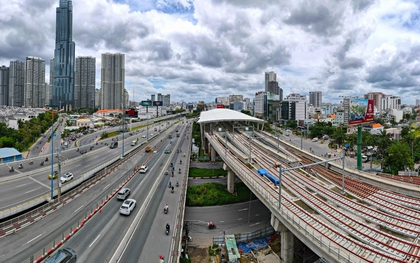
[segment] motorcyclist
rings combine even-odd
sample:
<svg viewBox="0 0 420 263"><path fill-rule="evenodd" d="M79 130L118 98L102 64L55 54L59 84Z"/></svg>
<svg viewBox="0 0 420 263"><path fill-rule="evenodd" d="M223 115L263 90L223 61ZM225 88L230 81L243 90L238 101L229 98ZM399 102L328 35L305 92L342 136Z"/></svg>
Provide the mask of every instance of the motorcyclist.
<svg viewBox="0 0 420 263"><path fill-rule="evenodd" d="M176 187L180 186L179 185L179 183L177 179L176 181Z"/></svg>
<svg viewBox="0 0 420 263"><path fill-rule="evenodd" d="M167 206L169 205L165 204L164 208L164 212L165 210L167 212L169 207Z"/></svg>
<svg viewBox="0 0 420 263"><path fill-rule="evenodd" d="M10 172L14 172L14 169L12 165L9 170Z"/></svg>
<svg viewBox="0 0 420 263"><path fill-rule="evenodd" d="M182 160L180 160L180 164L182 164Z"/></svg>
<svg viewBox="0 0 420 263"><path fill-rule="evenodd" d="M181 168L179 168L179 175L181 172Z"/></svg>
<svg viewBox="0 0 420 263"><path fill-rule="evenodd" d="M166 225L166 230L170 231L168 230L170 230L170 226L168 222Z"/></svg>
<svg viewBox="0 0 420 263"><path fill-rule="evenodd" d="M170 180L169 183L169 189L172 185L171 181Z"/></svg>
<svg viewBox="0 0 420 263"><path fill-rule="evenodd" d="M174 187L172 185L171 192L174 193Z"/></svg>
<svg viewBox="0 0 420 263"><path fill-rule="evenodd" d="M22 169L23 168L23 164L19 164L19 167L17 168Z"/></svg>

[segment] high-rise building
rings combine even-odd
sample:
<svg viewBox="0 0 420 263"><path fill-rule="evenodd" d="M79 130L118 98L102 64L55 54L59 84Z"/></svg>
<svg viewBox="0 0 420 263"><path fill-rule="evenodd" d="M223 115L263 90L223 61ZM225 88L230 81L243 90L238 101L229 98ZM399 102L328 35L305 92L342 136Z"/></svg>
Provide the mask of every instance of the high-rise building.
<svg viewBox="0 0 420 263"><path fill-rule="evenodd" d="M24 85L24 106L27 107L39 108L44 107L47 102L45 100L46 87L45 82L45 62L42 58L34 57L27 57L25 62Z"/></svg>
<svg viewBox="0 0 420 263"><path fill-rule="evenodd" d="M0 67L0 105L8 105L9 89L9 67L7 67L3 65L3 66Z"/></svg>
<svg viewBox="0 0 420 263"><path fill-rule="evenodd" d="M163 96L163 106L168 107L170 106L170 94L167 94Z"/></svg>
<svg viewBox="0 0 420 263"><path fill-rule="evenodd" d="M373 100L374 101L374 105L378 111L382 109L382 99L385 98L386 95L384 93L380 92L369 92L365 94L364 93L364 98L369 100Z"/></svg>
<svg viewBox="0 0 420 263"><path fill-rule="evenodd" d="M155 101L155 99L156 95L154 94L152 95L151 96L151 101Z"/></svg>
<svg viewBox="0 0 420 263"><path fill-rule="evenodd" d="M274 81L276 81L276 73L272 71L270 72L265 72L265 91L268 92L269 82ZM280 94L275 94L278 95Z"/></svg>
<svg viewBox="0 0 420 263"><path fill-rule="evenodd" d="M271 92L269 93L276 95L280 95L280 88L277 81L269 81L268 84L268 88L267 92Z"/></svg>
<svg viewBox="0 0 420 263"><path fill-rule="evenodd" d="M96 58L89 56L82 57L81 56L76 58L75 72L74 105L74 109L95 109L95 84L96 62Z"/></svg>
<svg viewBox="0 0 420 263"><path fill-rule="evenodd" d="M75 44L72 38L72 21L73 15L72 0L60 0L60 3L56 10L56 36L54 56L54 82L52 90L52 98L50 104L50 106L71 110L73 106L74 86L74 76L75 54Z"/></svg>
<svg viewBox="0 0 420 263"><path fill-rule="evenodd" d="M10 62L9 73L9 100L8 105L10 106L21 107L24 105L24 76L25 62L16 60L17 61L12 61Z"/></svg>
<svg viewBox="0 0 420 263"><path fill-rule="evenodd" d="M120 53L110 54L112 53L104 53L101 57L101 109L122 109L126 107L123 105L125 102L124 96L125 70L125 55Z"/></svg>
<svg viewBox="0 0 420 263"><path fill-rule="evenodd" d="M309 104L311 104L315 107L321 107L322 103L322 92L320 91L310 91L309 94Z"/></svg>
<svg viewBox="0 0 420 263"><path fill-rule="evenodd" d="M157 101L162 101L163 103L163 97L161 93L158 93L157 96Z"/></svg>

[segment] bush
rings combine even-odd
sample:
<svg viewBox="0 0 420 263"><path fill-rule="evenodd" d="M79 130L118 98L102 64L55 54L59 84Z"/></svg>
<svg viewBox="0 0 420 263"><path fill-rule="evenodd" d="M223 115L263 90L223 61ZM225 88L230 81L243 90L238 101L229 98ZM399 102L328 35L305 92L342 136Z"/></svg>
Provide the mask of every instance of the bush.
<svg viewBox="0 0 420 263"><path fill-rule="evenodd" d="M221 176L225 176L227 175L227 171L222 169L211 169L197 168L193 167L189 169L189 177L210 177Z"/></svg>

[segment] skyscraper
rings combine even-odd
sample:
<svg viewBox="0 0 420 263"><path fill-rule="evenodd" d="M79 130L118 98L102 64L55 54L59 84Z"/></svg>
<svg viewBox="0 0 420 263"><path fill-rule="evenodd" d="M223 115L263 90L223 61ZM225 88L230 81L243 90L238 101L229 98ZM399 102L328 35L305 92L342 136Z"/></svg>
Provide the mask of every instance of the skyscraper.
<svg viewBox="0 0 420 263"><path fill-rule="evenodd" d="M270 72L265 72L265 91L267 92L269 91L268 87L269 89L269 82L274 81L276 81L276 73L272 71ZM280 94L275 94L278 95Z"/></svg>
<svg viewBox="0 0 420 263"><path fill-rule="evenodd" d="M45 80L45 60L35 57L27 57L25 62L24 85L24 107L30 107L37 108L44 107L46 103L45 98L46 89Z"/></svg>
<svg viewBox="0 0 420 263"><path fill-rule="evenodd" d="M96 58L89 56L86 57L77 57L76 60L75 81L74 96L74 109L95 109L95 88Z"/></svg>
<svg viewBox="0 0 420 263"><path fill-rule="evenodd" d="M9 89L9 67L7 67L3 65L3 66L0 67L0 105L8 105Z"/></svg>
<svg viewBox="0 0 420 263"><path fill-rule="evenodd" d="M163 96L163 106L168 107L170 106L170 94L167 94Z"/></svg>
<svg viewBox="0 0 420 263"><path fill-rule="evenodd" d="M101 109L121 109L125 108L124 90L125 80L125 55L120 53L110 54L112 53L106 53L101 55Z"/></svg>
<svg viewBox="0 0 420 263"><path fill-rule="evenodd" d="M322 92L320 91L312 91L310 92L309 93L309 104L311 104L315 107L321 107L322 103Z"/></svg>
<svg viewBox="0 0 420 263"><path fill-rule="evenodd" d="M11 106L22 107L24 104L24 75L25 62L16 60L17 61L12 61L10 62L9 73L9 101L8 105Z"/></svg>
<svg viewBox="0 0 420 263"><path fill-rule="evenodd" d="M72 40L72 1L68 0L60 0L60 4L56 11L56 38L54 56L54 82L52 90L52 98L50 104L53 107L63 108L67 110L71 110L73 106L74 86L74 73L75 51L75 44Z"/></svg>

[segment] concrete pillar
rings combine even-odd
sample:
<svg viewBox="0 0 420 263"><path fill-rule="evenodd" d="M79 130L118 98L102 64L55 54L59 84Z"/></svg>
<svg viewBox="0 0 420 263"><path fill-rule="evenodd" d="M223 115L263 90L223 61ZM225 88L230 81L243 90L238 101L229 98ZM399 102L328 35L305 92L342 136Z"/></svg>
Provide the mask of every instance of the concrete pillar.
<svg viewBox="0 0 420 263"><path fill-rule="evenodd" d="M216 152L215 150L211 145L210 150L210 154L211 152L210 158L211 156L211 162L216 162Z"/></svg>
<svg viewBox="0 0 420 263"><path fill-rule="evenodd" d="M276 218L275 215L271 214L271 224L275 230L275 231L280 232L281 240L281 252L280 256L282 260L282 262L289 263L293 262L294 241L294 237L291 231L284 226L281 222L281 221Z"/></svg>
<svg viewBox="0 0 420 263"><path fill-rule="evenodd" d="M227 172L227 189L229 193L234 193L234 183L235 176L233 171L232 171L225 163L223 167Z"/></svg>

